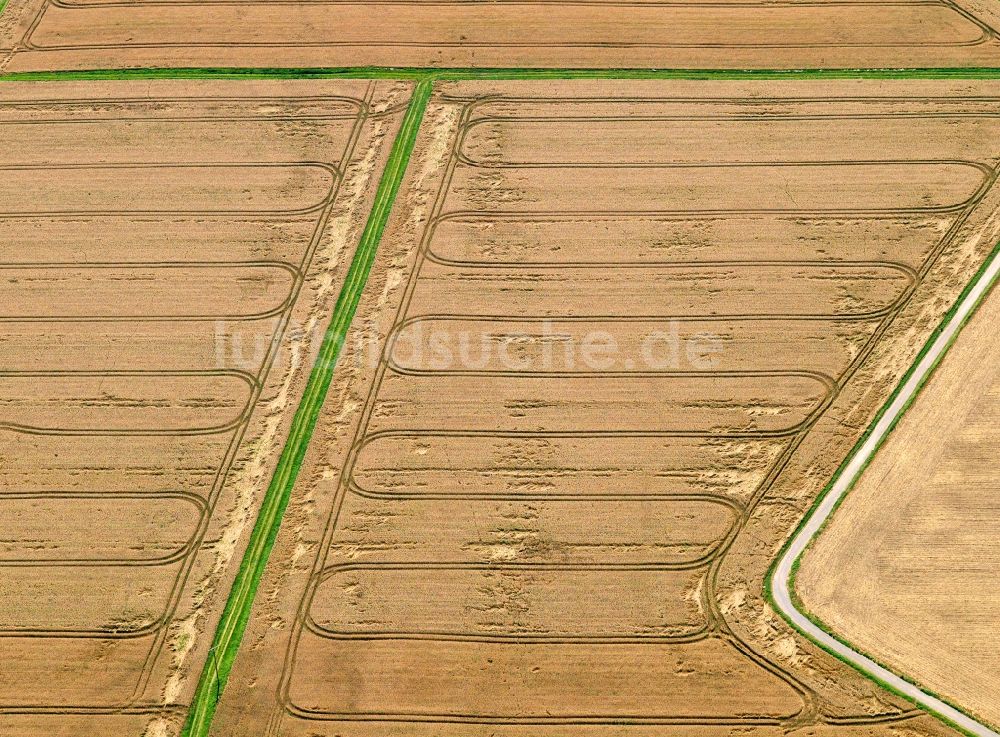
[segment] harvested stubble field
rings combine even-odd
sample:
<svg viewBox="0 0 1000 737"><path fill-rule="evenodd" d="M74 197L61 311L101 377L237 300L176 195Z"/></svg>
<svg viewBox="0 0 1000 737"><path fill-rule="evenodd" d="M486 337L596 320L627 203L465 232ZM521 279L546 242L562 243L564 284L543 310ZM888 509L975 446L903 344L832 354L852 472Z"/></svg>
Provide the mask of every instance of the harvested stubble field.
<svg viewBox="0 0 1000 737"><path fill-rule="evenodd" d="M46 736L97 737L173 734L184 719L259 503L272 473L308 372L311 336L322 334L367 213L410 86L391 82L157 82L4 84L0 111L0 313L0 519L0 733L6 737Z"/></svg>
<svg viewBox="0 0 1000 737"><path fill-rule="evenodd" d="M940 367L803 559L796 581L805 606L852 645L952 703L958 704L988 724L1000 725L1000 657L995 646L1000 610L996 581L999 565L1000 507L996 454L1000 436L1000 367L996 359L1000 318L1000 293L993 293L969 322Z"/></svg>
<svg viewBox="0 0 1000 737"><path fill-rule="evenodd" d="M343 67L354 66L648 68L749 68L970 67L995 65L1000 55L1000 12L992 0L502 0L493 3L452 0L10 0L0 24L0 70L6 61L8 71L145 67Z"/></svg>
<svg viewBox="0 0 1000 737"><path fill-rule="evenodd" d="M438 85L269 563L211 733L220 737L557 737L769 735L942 735L950 730L808 644L787 627L763 599L763 577L782 544L1000 235L1000 193L993 188L1000 156L1000 84L979 82L463 82Z"/></svg>

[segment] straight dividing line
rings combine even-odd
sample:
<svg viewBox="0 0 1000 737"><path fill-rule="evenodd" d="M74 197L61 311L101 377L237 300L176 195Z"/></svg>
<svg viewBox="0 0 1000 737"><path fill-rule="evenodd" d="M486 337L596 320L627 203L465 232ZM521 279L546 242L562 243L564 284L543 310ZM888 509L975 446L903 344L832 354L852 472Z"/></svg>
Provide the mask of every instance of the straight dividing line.
<svg viewBox="0 0 1000 737"><path fill-rule="evenodd" d="M796 577L803 555L830 521L833 515L903 416L924 388L965 325L989 294L1000 276L1000 244L998 244L931 335L908 370L787 542L769 571L765 583L765 597L791 626L826 652L851 666L881 686L915 704L965 734L975 737L1000 737L1000 733L939 696L885 666L856 648L807 609L795 590Z"/></svg>
<svg viewBox="0 0 1000 737"><path fill-rule="evenodd" d="M338 299L331 322L292 423L288 438L263 501L245 553L218 626L181 737L207 737L218 699L224 689L247 624L257 590L329 387L335 367L376 255L378 246L406 169L431 92L431 81L423 80L415 88L378 185L373 206Z"/></svg>
<svg viewBox="0 0 1000 737"><path fill-rule="evenodd" d="M135 79L250 78L294 79L382 79L418 81L592 79L679 80L884 79L1000 79L1000 67L906 68L741 69L654 69L632 68L599 69L591 68L439 68L417 67L356 67L272 68L192 67L187 68L105 69L66 71L13 72L0 74L0 81L117 80Z"/></svg>

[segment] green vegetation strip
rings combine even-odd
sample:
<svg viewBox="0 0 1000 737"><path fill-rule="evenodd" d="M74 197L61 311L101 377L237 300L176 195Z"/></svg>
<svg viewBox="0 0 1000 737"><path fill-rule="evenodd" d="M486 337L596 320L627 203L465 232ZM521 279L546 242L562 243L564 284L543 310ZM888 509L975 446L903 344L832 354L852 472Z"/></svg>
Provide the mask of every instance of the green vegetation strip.
<svg viewBox="0 0 1000 737"><path fill-rule="evenodd" d="M971 737L976 735L942 714L915 700L892 685L870 673L813 637L785 614L776 601L774 593L775 577L779 563L786 555L790 547L830 493L853 459L857 455L914 374L929 351L991 265L1000 255L1000 243L998 243L928 338L904 375L805 515L789 537L772 563L765 580L764 595L771 606L800 634L834 657L850 666L885 689L929 712L956 730ZM891 419L889 427L855 477L854 481L836 502L823 524L810 540L808 545L792 564L788 587L793 606L811 622L830 636L910 684L926 692L971 719L978 719L950 700L886 665L871 654L860 649L836 632L806 607L796 591L796 581L803 557L835 517L838 510L895 429L900 421L926 387L944 358L954 345L961 332L996 287L998 277L994 276L993 280L962 319L958 327L897 415Z"/></svg>
<svg viewBox="0 0 1000 737"><path fill-rule="evenodd" d="M786 70L764 69L733 70L717 69L528 69L482 68L358 67L339 68L163 68L42 72L14 72L0 75L0 81L33 81L121 79L262 78L285 79L333 78L348 79L397 79L422 81L473 80L623 79L734 80L777 79L1000 79L1000 67L881 69L794 69Z"/></svg>
<svg viewBox="0 0 1000 737"><path fill-rule="evenodd" d="M245 554L218 627L183 733L184 737L205 737L230 671L249 619L253 601L318 417L332 379L334 369L374 261L378 245L399 189L431 91L431 84L424 80L416 87L389 156L375 196L374 204L338 299L332 319L291 426L289 436L264 499Z"/></svg>

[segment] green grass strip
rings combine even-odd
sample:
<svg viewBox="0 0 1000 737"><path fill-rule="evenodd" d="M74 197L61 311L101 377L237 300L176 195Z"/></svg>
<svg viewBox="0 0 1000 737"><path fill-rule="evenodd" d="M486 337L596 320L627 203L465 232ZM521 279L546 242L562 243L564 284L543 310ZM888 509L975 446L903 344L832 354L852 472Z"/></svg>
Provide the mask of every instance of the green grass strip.
<svg viewBox="0 0 1000 737"><path fill-rule="evenodd" d="M291 425L289 436L264 499L244 556L225 607L182 734L186 737L206 737L218 700L224 688L250 616L253 601L325 398L348 330L356 312L361 295L374 261L378 245L399 189L431 91L430 81L423 81L416 87L389 156L375 196L373 207L337 301L332 320Z"/></svg>
<svg viewBox="0 0 1000 737"><path fill-rule="evenodd" d="M829 493L914 373L925 356L992 262L1000 256L999 242L982 264L928 338L906 372L853 447L843 460L829 481L795 529L789 536L772 563L765 580L764 596L774 610L801 635L829 654L889 691L931 714L961 733L973 737L971 733L942 715L916 702L906 694L901 692L815 640L792 620L788 619L777 605L773 594L774 578L778 564L799 533ZM789 584L789 593L796 609L827 634L891 672L974 719L982 721L957 704L890 667L871 654L860 649L839 634L807 608L796 591L796 581L803 556L833 521L841 505L854 488L853 483L843 494L802 554L793 561ZM996 279L983 293L969 312L900 412L896 415L884 436L855 479L855 483L878 454L904 415L909 411L957 340L962 331L997 285Z"/></svg>
<svg viewBox="0 0 1000 737"><path fill-rule="evenodd" d="M635 68L601 69L558 69L382 67L304 68L207 68L149 68L143 69L17 72L0 75L0 81L104 80L146 79L237 78L306 79L313 78L427 80L528 80L567 79L705 80L852 79L1000 79L1000 67L877 69L643 69Z"/></svg>

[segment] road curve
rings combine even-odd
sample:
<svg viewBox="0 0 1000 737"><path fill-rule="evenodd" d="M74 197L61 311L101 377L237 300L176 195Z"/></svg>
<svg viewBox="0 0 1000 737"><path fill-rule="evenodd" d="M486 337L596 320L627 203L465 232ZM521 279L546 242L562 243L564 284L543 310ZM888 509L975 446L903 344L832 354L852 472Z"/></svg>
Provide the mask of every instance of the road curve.
<svg viewBox="0 0 1000 737"><path fill-rule="evenodd" d="M840 500L851 487L919 390L964 323L987 292L1000 271L1000 250L995 250L986 265L912 370L862 443L856 447L827 493L813 510L787 546L774 569L771 578L771 593L778 610L790 623L816 643L840 657L871 677L898 691L929 711L977 737L1000 737L999 733L902 678L823 630L795 606L790 590L795 563L832 513Z"/></svg>

